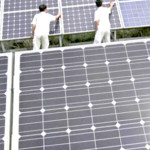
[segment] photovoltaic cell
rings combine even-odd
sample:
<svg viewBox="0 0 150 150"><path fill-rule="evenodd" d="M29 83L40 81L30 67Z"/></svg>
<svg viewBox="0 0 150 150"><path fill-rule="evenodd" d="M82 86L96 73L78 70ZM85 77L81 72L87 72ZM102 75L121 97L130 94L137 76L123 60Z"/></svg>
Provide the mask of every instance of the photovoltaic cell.
<svg viewBox="0 0 150 150"><path fill-rule="evenodd" d="M150 9L149 11L150 1L148 0L143 0L139 1L127 1L121 2L121 0L119 4L120 6L121 12L123 19L125 29L126 28L134 27L138 27L149 26L150 24Z"/></svg>
<svg viewBox="0 0 150 150"><path fill-rule="evenodd" d="M10 94L11 90L11 57L11 53L10 55L5 54L1 54L0 57L0 146L1 150L9 150L10 134L10 110L11 98Z"/></svg>
<svg viewBox="0 0 150 150"><path fill-rule="evenodd" d="M13 149L18 150L28 149L45 150L54 150L58 149L65 150L117 150L115 149L122 150L131 149L142 150L150 148L150 135L149 131L150 111L149 93L150 87L150 66L150 41L146 40L136 40L138 41L121 42L99 45L87 45L75 47L61 48L49 51L35 52L23 52L16 54L16 59L15 66L17 69L15 73L15 99L14 106L16 109L14 113L14 124L13 137L19 137L17 138L13 138Z"/></svg>

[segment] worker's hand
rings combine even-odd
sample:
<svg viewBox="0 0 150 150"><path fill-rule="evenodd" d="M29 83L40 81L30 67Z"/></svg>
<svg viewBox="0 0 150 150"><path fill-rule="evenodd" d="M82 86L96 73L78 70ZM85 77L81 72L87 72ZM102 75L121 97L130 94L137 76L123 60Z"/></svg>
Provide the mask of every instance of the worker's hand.
<svg viewBox="0 0 150 150"><path fill-rule="evenodd" d="M115 3L116 2L111 1L113 2L110 2L110 9L112 12L113 7Z"/></svg>
<svg viewBox="0 0 150 150"><path fill-rule="evenodd" d="M60 12L56 15L56 19L59 19L61 17L61 13Z"/></svg>
<svg viewBox="0 0 150 150"><path fill-rule="evenodd" d="M113 7L115 3L116 2L111 1L113 2L110 2L110 7Z"/></svg>
<svg viewBox="0 0 150 150"><path fill-rule="evenodd" d="M33 34L32 33L30 37L33 38Z"/></svg>

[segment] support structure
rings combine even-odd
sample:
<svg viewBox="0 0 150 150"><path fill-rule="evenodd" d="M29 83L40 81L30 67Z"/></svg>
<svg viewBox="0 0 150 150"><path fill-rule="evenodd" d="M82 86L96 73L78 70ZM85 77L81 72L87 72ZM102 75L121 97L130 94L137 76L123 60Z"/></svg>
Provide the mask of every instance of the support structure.
<svg viewBox="0 0 150 150"><path fill-rule="evenodd" d="M117 31L115 30L114 29L111 33L111 37L113 40L114 41L118 40L117 39Z"/></svg>
<svg viewBox="0 0 150 150"><path fill-rule="evenodd" d="M0 42L1 43L2 51L2 52L6 52L6 51L3 41Z"/></svg>
<svg viewBox="0 0 150 150"><path fill-rule="evenodd" d="M63 36L61 35L59 35L59 46L62 47L62 42Z"/></svg>
<svg viewBox="0 0 150 150"><path fill-rule="evenodd" d="M114 38L113 36L115 42L117 39L117 32L118 31L114 30Z"/></svg>

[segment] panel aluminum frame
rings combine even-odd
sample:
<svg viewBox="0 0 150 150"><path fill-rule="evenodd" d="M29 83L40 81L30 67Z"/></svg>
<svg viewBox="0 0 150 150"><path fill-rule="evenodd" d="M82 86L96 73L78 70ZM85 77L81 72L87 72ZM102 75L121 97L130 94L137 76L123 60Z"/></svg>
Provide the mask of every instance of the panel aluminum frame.
<svg viewBox="0 0 150 150"><path fill-rule="evenodd" d="M6 74L7 78L7 82L6 84L7 88L6 89L6 93L4 93L6 96L6 106L5 106L6 108L5 109L6 111L4 115L5 119L4 138L3 136L4 146L4 150L10 150L10 146L11 140L10 142L11 136L11 121L12 121L11 117L12 101L12 70L13 64L12 66L13 61L12 63L13 58L12 57L12 53L6 53L4 54L0 54L0 57L7 57L8 59L7 70Z"/></svg>

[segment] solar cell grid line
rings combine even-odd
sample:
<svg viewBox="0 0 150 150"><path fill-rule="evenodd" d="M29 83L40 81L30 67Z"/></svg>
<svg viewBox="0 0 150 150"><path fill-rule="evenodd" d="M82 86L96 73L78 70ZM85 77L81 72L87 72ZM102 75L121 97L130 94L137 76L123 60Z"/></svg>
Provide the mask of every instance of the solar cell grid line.
<svg viewBox="0 0 150 150"><path fill-rule="evenodd" d="M122 92L120 96L120 93L121 91L126 92L125 94L131 96L132 93L132 97L133 96L134 96L133 88L131 84L132 83L128 83L127 85L127 80L123 85L123 81L121 85L121 82L120 85L115 85L117 84L113 81L115 80L112 80L113 85L112 88L113 86L114 97L118 96L118 94L120 98L122 94L122 96L123 96ZM130 114L130 117L127 117L127 116L123 114L124 115L118 114L119 124L119 126L122 122L121 123L120 118L126 118L127 121L131 116ZM122 143L124 144L126 140L126 138L122 138ZM129 146L126 147L125 145L125 149L128 148L132 148L132 144L131 146L127 147ZM128 92L127 94L127 89L133 92L131 93ZM123 135L123 133L124 132L120 131L120 134ZM119 109L116 110L122 112L122 109L119 110ZM128 106L128 110L130 107L133 109L131 106ZM132 143L134 140L133 139L135 138L132 137ZM115 81L119 83L121 81ZM133 116L133 114L136 115L136 113L132 113ZM129 70L129 68L125 69L128 70ZM119 93L116 91L120 91ZM114 104L117 102L116 100ZM120 68L119 70L121 71ZM136 109L138 108L133 108ZM126 86L125 84L126 82ZM123 49L124 51L124 48ZM111 62L110 63L111 65ZM132 78L131 79L132 81Z"/></svg>
<svg viewBox="0 0 150 150"><path fill-rule="evenodd" d="M107 57L106 48L105 46L104 51L106 62L105 63L107 67L109 80L108 79L108 84L110 84L110 88L112 97L111 101L112 100L111 104L114 106L113 111L115 115L115 119L116 123L115 126L118 130L117 133L118 137L117 142L119 146L120 144L120 149L123 149L124 145L123 147L123 144L121 136L121 131L119 130L120 126L119 118L117 112L116 104L115 95L113 91L113 88L112 83L113 83L110 73L109 65L109 61Z"/></svg>
<svg viewBox="0 0 150 150"><path fill-rule="evenodd" d="M1 99L0 104L0 146L1 150L9 150L10 138L10 118L11 100L11 86L12 80L11 82L12 74L12 54L1 54L0 57L0 101Z"/></svg>
<svg viewBox="0 0 150 150"><path fill-rule="evenodd" d="M131 79L130 80L132 81L134 90L135 92L135 100L137 103L137 105L139 110L140 120L141 118L140 123L142 126L141 132L145 133L144 134L144 136L140 139L144 141L145 141L145 147L149 147L148 143L149 145L148 136L146 135L146 131L144 127L145 121L143 119L143 114L141 109L140 106L139 102L140 100L138 97L138 87L136 85L136 80L133 75L133 72L129 61L129 66L131 74ZM128 59L133 58L129 56L132 56L129 54L130 48L128 47L126 47L126 51ZM142 47L144 46L140 43L142 46L141 47L138 45L135 46L139 46L135 48L139 48L137 49L142 48L144 49L141 50L145 51L146 50ZM133 50L132 47L131 50ZM148 52L147 49L146 52ZM145 43L144 44L145 46ZM137 53L136 54L137 56Z"/></svg>
<svg viewBox="0 0 150 150"><path fill-rule="evenodd" d="M2 26L3 18L2 20L3 16L2 17L3 13L3 0L1 0L0 3L0 42L2 39Z"/></svg>
<svg viewBox="0 0 150 150"><path fill-rule="evenodd" d="M150 6L150 1L146 0L136 1L137 0L133 1L121 1L119 2L120 8L120 9L122 16L124 24L124 28L129 28L138 27L149 26L150 22L148 21L150 20L149 17L150 12L148 8L149 4Z"/></svg>
<svg viewBox="0 0 150 150"><path fill-rule="evenodd" d="M91 115L91 124L92 124L91 128L93 132L93 136L95 149L97 149L96 134L95 132L96 128L94 123L94 119L93 115L94 111L92 109L93 106L90 95L90 87L89 89L90 85L88 77L88 74L86 60L85 52L83 49L84 60L84 64L83 64L85 68L86 76L86 80L87 80L86 84L88 91L89 98L89 102L88 107L89 107L91 112L90 111Z"/></svg>
<svg viewBox="0 0 150 150"><path fill-rule="evenodd" d="M66 69L65 73L67 74L68 70L69 70L73 69L77 64L83 71L82 78L79 76L72 76L72 81L77 81L76 83L74 82L70 82L68 79L68 77L66 77L66 83L68 87L66 91L67 97L68 106L70 109L68 111L69 122L70 128L71 134L70 132L71 149L76 149L76 147L80 147L82 149L91 149L95 148L93 138L93 134L91 129L90 129L92 126L91 120L92 122L91 114L90 110L88 106L88 99L89 101L88 95L88 91L86 85L86 74L84 66L83 67L84 63L83 50L81 49L71 49L73 50L68 50L64 51L64 62ZM75 97L78 96L78 98L76 101L80 102L81 100L86 102L86 105L82 106L80 111L80 109L77 107L80 107L80 103L76 104L76 109L75 107L74 110L76 112L71 112L72 108L69 107L73 106L71 103L71 102L75 101ZM83 128L85 123L88 128L86 130ZM79 135L79 130L82 130L80 134ZM83 81L81 83L80 79L80 77ZM79 117L84 115L85 113L85 117ZM87 138L89 139L85 140L85 137L89 137ZM69 96L73 96L74 97L69 97ZM79 89L79 85L80 83L80 87ZM88 140L89 140L89 142L87 141Z"/></svg>
<svg viewBox="0 0 150 150"><path fill-rule="evenodd" d="M69 110L68 112L69 109L67 95L67 90L68 86L66 82L66 68L64 59L65 55L62 50L62 67L61 67L63 71L63 76L64 86L63 84L64 91L65 97L64 95L65 100L65 104L64 108L66 112L65 113L66 116L64 117L66 117L67 125L66 131L68 135L67 139L68 138L67 140L68 144L67 148L70 149L71 149L71 135L70 137L71 130L69 124Z"/></svg>

